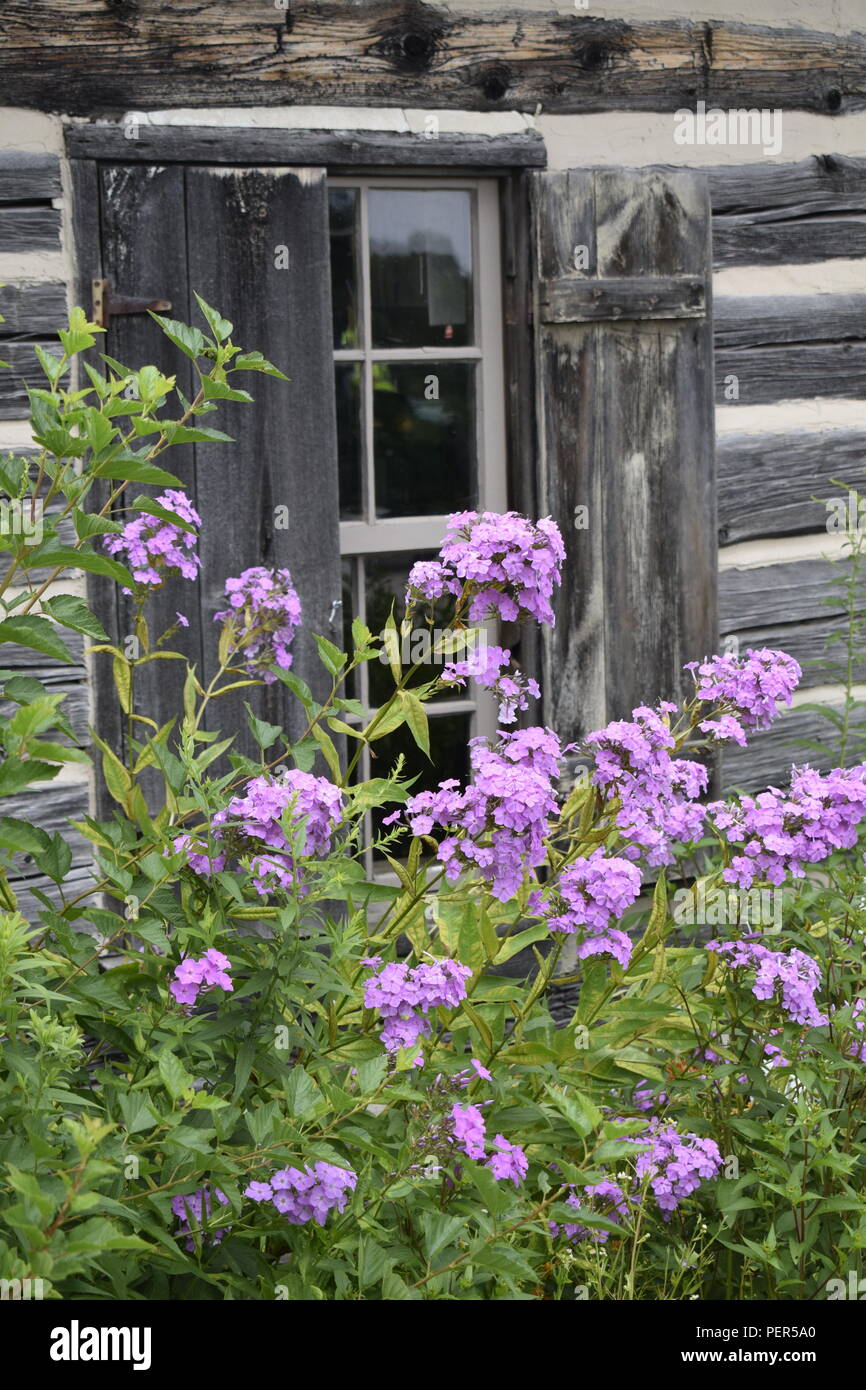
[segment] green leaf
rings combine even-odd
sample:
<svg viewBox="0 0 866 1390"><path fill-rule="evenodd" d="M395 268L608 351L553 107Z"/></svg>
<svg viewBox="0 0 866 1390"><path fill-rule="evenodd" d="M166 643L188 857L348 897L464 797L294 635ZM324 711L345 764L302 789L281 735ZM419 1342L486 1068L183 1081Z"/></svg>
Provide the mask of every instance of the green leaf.
<svg viewBox="0 0 866 1390"><path fill-rule="evenodd" d="M295 1065L290 1072L284 1087L290 1116L302 1120L316 1109L321 1099L321 1095L313 1080L301 1066Z"/></svg>
<svg viewBox="0 0 866 1390"><path fill-rule="evenodd" d="M327 670L333 675L338 675L347 662L347 655L327 639L314 633L314 639L317 645L320 657Z"/></svg>
<svg viewBox="0 0 866 1390"><path fill-rule="evenodd" d="M184 1067L180 1060L167 1046L160 1053L157 1064L160 1077L172 1100L176 1101L186 1090L191 1090L193 1079Z"/></svg>
<svg viewBox="0 0 866 1390"><path fill-rule="evenodd" d="M58 568L71 567L106 576L126 587L134 587L134 579L127 567L106 556L82 549L75 549L70 547L36 551L31 557L31 564L43 565Z"/></svg>
<svg viewBox="0 0 866 1390"><path fill-rule="evenodd" d="M49 845L47 849L33 856L39 869L56 883L61 884L68 873L72 862L72 850L63 837L59 832L55 832L51 837Z"/></svg>
<svg viewBox="0 0 866 1390"><path fill-rule="evenodd" d="M279 379L287 381L291 380L258 352L248 352L240 355L235 359L232 371L247 370L260 372Z"/></svg>
<svg viewBox="0 0 866 1390"><path fill-rule="evenodd" d="M194 292L199 307L217 341L222 342L231 337L233 329L233 324L225 319L202 298L198 293Z"/></svg>
<svg viewBox="0 0 866 1390"><path fill-rule="evenodd" d="M81 598L68 594L61 594L49 599L42 599L42 609L63 626L89 637L99 642L106 642L110 640L102 625Z"/></svg>
<svg viewBox="0 0 866 1390"><path fill-rule="evenodd" d="M247 722L251 733L259 748L264 752L272 746L283 731L282 726L277 724L272 724L255 716L249 703L245 701L245 708L247 715Z"/></svg>
<svg viewBox="0 0 866 1390"><path fill-rule="evenodd" d="M33 615L13 616L0 623L0 642L12 642L43 653L66 664L72 664L75 659L49 619Z"/></svg>
<svg viewBox="0 0 866 1390"><path fill-rule="evenodd" d="M430 746L428 722L427 715L419 698L410 691L400 691L399 700L405 715L405 721L417 745L429 758L430 754Z"/></svg>
<svg viewBox="0 0 866 1390"><path fill-rule="evenodd" d="M44 831L24 821L9 816L0 818L0 846L10 851L34 855L43 851L49 843L49 837Z"/></svg>
<svg viewBox="0 0 866 1390"><path fill-rule="evenodd" d="M57 776L60 767L35 759L20 760L16 758L7 758L0 766L0 795L13 795L26 786L36 781L50 780Z"/></svg>
<svg viewBox="0 0 866 1390"><path fill-rule="evenodd" d="M148 485L175 487L182 487L183 483L179 478L163 469L136 457L132 456L103 463L92 470L92 476L121 481L133 481Z"/></svg>
<svg viewBox="0 0 866 1390"><path fill-rule="evenodd" d="M166 337L188 357L193 360L203 355L207 347L207 341L200 330L173 319L168 318L151 311L151 316L159 325Z"/></svg>
<svg viewBox="0 0 866 1390"><path fill-rule="evenodd" d="M195 525L185 520L177 513L163 507L157 502L143 495L136 498L131 505L131 509L149 514L180 529L184 530L193 535L198 535Z"/></svg>

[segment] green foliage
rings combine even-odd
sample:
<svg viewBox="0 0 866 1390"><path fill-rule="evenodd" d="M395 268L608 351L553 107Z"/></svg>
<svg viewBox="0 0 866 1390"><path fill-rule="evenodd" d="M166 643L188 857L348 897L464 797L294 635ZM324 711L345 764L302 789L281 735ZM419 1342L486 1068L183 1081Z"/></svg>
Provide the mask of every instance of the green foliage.
<svg viewBox="0 0 866 1390"><path fill-rule="evenodd" d="M57 356L40 355L47 385L31 393L36 458L0 460L0 482L25 521L2 539L9 560L0 583L0 638L67 664L72 633L84 637L96 661L110 662L127 736L120 751L93 733L94 761L116 807L113 816L76 825L94 849L93 883L70 896L66 839L10 814L0 816L0 1278L42 1278L49 1297L72 1299L808 1299L824 1297L830 1280L861 1268L866 1240L864 1086L853 1001L863 996L866 911L859 857L837 858L785 901L784 938L822 961L834 1028L806 1031L738 980L675 917L664 875L631 917L637 944L627 969L596 958L563 964L568 952L530 914L525 893L503 906L471 878L445 885L428 841L382 832L374 849L389 878L367 876L370 811L401 806L411 789L400 762L364 782L355 777L361 750L404 724L423 755L430 752L425 704L435 690L387 644L395 691L372 716L344 692L354 670L380 655L378 639L356 618L350 653L316 638L331 690L321 704L293 672L276 673L303 706L308 729L295 743L247 707L258 762L240 756L203 718L225 692L255 685L221 639L218 673L206 688L189 666L178 716L160 728L137 703L136 671L154 660L182 661L136 606L135 655L113 644L81 596L61 590L70 572L133 586L129 570L104 554L100 540L131 513L167 518L149 495L127 500L127 484L164 488L178 481L156 461L173 445L228 437L200 422L223 402L250 399L229 381L238 371L283 375L259 355L232 345L232 325L199 300L208 332L154 315L167 337L193 364L199 385L191 402L158 370L91 358L99 330L75 310ZM213 847L212 819L252 776L284 767L329 774L343 790L346 818L330 855L310 857L303 827L287 822L304 880L263 900L247 863L203 877L189 867L179 836ZM624 1173L630 1187L647 1117L635 1103L636 1084L646 1083L661 1118L718 1143L726 1168L666 1221L648 1194L632 1190L625 1217L583 1207L579 1222L595 1238L572 1241L551 1227L576 1223L568 1193ZM64 695L13 669L2 671L0 794L14 795L86 757L63 711ZM377 1015L363 1004L366 959L400 955L412 964L456 957L473 970L464 1002L434 1011L422 1051L384 1052ZM359 1180L345 1211L299 1227L244 1193L276 1169L319 1162L355 1171ZM453 1103L483 1105L489 1129L525 1149L530 1173L518 1186L450 1147L446 1132ZM548 842L550 878L613 835L601 797L584 787L569 797ZM178 1006L167 988L179 961L214 948L230 956L234 990L213 989L192 1009ZM9 884L30 863L59 888L27 922ZM180 1236L171 1201L205 1188L225 1196ZM555 1022L550 1006L557 986L580 983L574 1016ZM704 883L718 884L721 858L709 848L701 866ZM769 1066L765 1045L771 1035L787 1065ZM42 518L39 538L24 525L30 512ZM464 1074L474 1057L492 1077ZM66 389L73 363L80 385Z"/></svg>

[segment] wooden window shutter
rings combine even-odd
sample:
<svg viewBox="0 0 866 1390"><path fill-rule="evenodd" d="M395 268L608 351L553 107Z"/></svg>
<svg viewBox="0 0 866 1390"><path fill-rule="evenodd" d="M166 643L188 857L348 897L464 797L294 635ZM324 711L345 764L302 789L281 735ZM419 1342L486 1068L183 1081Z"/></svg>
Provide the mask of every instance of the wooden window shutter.
<svg viewBox="0 0 866 1390"><path fill-rule="evenodd" d="M202 517L200 581L171 580L150 600L147 611L153 635L162 632L181 611L190 622L170 643L195 663L205 683L215 670L218 633L213 614L226 606L223 595L225 580L254 565L288 566L300 596L304 622L294 641L294 668L322 698L331 687L315 651L313 632L341 640L338 477L333 372L327 193L324 168L219 168L88 163L76 172L79 191L95 180L101 213L94 240L82 250L82 281L101 275L109 279L116 294L171 300L170 317L202 324L193 291L234 323L233 342L261 352L290 376L288 383L250 372L232 380L251 394L255 404L221 403L219 412L203 420L227 432L235 442L186 444L165 454L165 467L182 479ZM151 362L173 375L187 397L193 388L191 368L146 314L111 317L104 350L133 368ZM207 724L237 735L237 749L255 755L242 704L248 699L257 714L298 737L303 729L303 710L281 683L231 693L212 707ZM180 662L156 661L141 668L135 681L141 710L161 723L180 713L184 667ZM99 610L107 627L122 639L130 630L130 605L117 590L99 581ZM96 724L115 744L123 743L108 672L102 666L96 686Z"/></svg>
<svg viewBox="0 0 866 1390"><path fill-rule="evenodd" d="M579 737L610 719L625 717L635 705L678 696L684 688L681 665L711 652L717 640L710 208L705 177L689 170L603 170L533 172L537 412L542 506L561 526L568 552L554 630L545 634L543 669L547 721L563 736Z"/></svg>

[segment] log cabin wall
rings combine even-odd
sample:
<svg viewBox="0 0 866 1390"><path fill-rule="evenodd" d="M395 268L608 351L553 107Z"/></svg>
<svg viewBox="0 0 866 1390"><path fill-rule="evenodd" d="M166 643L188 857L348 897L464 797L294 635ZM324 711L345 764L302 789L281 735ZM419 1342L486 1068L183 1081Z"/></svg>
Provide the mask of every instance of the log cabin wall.
<svg viewBox="0 0 866 1390"><path fill-rule="evenodd" d="M239 127L419 134L434 115L440 130L506 139L535 130L545 138L549 168L673 165L709 168L714 223L720 627L724 637L785 647L802 660L816 657L841 615L823 606L835 543L825 525L830 477L861 484L866 436L866 44L863 0L708 0L636 0L628 5L523 2L508 9L474 0L437 7L417 3L267 4L227 0L209 7L205 26L197 3L148 1L50 0L41 6L6 0L0 30L0 248L1 355L16 369L0 386L0 449L23 449L27 440L24 385L32 379L32 343L46 343L71 295L75 268L65 127L92 118L117 123L132 109L146 122L221 131ZM763 106L782 110L782 147L677 145L673 113L699 99L724 107ZM756 742L757 758L727 757L725 781L750 786L781 778L795 753L789 740L819 732L814 716L796 709ZM16 798L5 810L54 830L88 809L88 782L73 764L60 780ZM69 697L66 707L86 747L90 700L82 638L75 668L4 648L3 665L26 667ZM807 666L802 699L838 696L816 669ZM74 843L73 877L84 875L84 846ZM42 883L17 883L25 913L28 888Z"/></svg>

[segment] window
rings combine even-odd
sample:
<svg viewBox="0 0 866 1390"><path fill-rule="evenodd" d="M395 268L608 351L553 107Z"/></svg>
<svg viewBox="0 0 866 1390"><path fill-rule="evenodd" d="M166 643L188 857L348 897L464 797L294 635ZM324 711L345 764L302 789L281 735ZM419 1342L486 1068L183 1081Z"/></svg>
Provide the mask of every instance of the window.
<svg viewBox="0 0 866 1390"><path fill-rule="evenodd" d="M334 363L337 407L344 615L358 613L375 633L382 631L393 600L400 623L406 574L415 560L435 555L452 511L471 508L505 509L506 495L498 193L494 180L426 182L418 179L339 178L329 181ZM373 751L384 770L401 751L419 778L415 789L466 773L467 738L495 728L495 705L486 692L468 686L429 705L432 765L421 759L405 728L379 741ZM391 688L387 669L373 662L360 669L353 695L372 711ZM372 776L371 755L365 750L360 776Z"/></svg>

